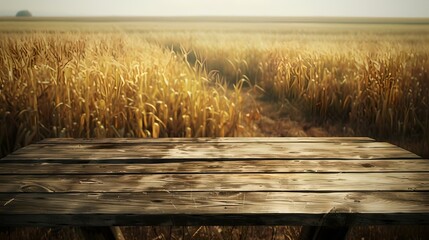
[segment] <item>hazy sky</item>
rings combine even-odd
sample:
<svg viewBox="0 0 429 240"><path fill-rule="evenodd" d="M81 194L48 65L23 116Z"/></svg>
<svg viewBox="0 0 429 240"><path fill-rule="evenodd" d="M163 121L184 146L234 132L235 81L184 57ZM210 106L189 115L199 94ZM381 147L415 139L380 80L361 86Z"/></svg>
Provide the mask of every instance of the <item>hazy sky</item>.
<svg viewBox="0 0 429 240"><path fill-rule="evenodd" d="M14 16L18 10L27 9L31 11L34 16L184 16L189 15L252 16L351 16L374 17L429 17L429 0L0 0L0 16Z"/></svg>

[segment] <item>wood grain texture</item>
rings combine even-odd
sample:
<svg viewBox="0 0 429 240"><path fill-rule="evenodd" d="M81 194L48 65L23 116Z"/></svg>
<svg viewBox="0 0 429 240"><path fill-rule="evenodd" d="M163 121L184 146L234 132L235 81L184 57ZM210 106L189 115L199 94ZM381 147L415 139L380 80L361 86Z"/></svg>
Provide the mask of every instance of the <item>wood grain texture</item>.
<svg viewBox="0 0 429 240"><path fill-rule="evenodd" d="M397 159L420 158L417 155L388 143L380 142L365 142L361 143L345 142L324 142L316 143L300 142L284 143L278 142L262 143L208 143L204 142L198 143L191 142L187 143L161 143L157 142L140 144L124 143L120 144L113 142L111 143L77 144L33 144L18 150L11 154L3 158L3 162L36 161L50 161L70 159L74 161L82 161L95 160L102 161L106 159L121 159L129 161L163 159L307 159L309 158L318 159Z"/></svg>
<svg viewBox="0 0 429 240"><path fill-rule="evenodd" d="M401 193L393 192L379 193L375 192L359 193L327 193L253 192L249 193L235 192L184 192L176 193L158 192L150 193L111 193L97 194L93 193L59 194L24 193L18 194L0 194L0 225L6 226L21 225L43 225L56 226L65 224L70 225L190 225L206 224L211 225L340 225L373 224L429 224L429 193Z"/></svg>
<svg viewBox="0 0 429 240"><path fill-rule="evenodd" d="M368 173L364 174L356 173L327 173L323 174L303 173L272 174L156 174L86 175L18 175L0 176L0 192L121 192L164 191L257 191L265 192L272 191L388 191L429 191L429 173Z"/></svg>
<svg viewBox="0 0 429 240"><path fill-rule="evenodd" d="M155 163L142 163L124 164L124 160L113 160L106 163L71 163L67 160L61 163L0 163L0 175L19 175L26 174L30 175L81 174L161 174L169 174L180 173L185 174L198 173L202 174L219 173L290 173L294 172L301 173L340 173L395 172L429 172L429 159L408 159L404 160L400 159L366 160L314 160L310 159L296 160L233 160L229 161L209 160L200 159L202 160L175 160L159 161Z"/></svg>
<svg viewBox="0 0 429 240"><path fill-rule="evenodd" d="M97 226L116 225L306 225L347 226L361 224L429 224L429 161L389 143L377 142L369 138L207 138L187 139L169 138L165 139L47 139L20 149L0 161L0 226L48 226L75 225Z"/></svg>

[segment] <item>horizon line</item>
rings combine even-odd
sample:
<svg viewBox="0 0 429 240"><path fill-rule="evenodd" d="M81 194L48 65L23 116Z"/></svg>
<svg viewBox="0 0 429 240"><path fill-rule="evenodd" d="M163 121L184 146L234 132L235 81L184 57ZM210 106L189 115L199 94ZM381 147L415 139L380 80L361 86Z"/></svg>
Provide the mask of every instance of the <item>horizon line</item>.
<svg viewBox="0 0 429 240"><path fill-rule="evenodd" d="M0 20L15 20L19 21L44 20L48 21L51 20L61 20L65 21L70 20L83 20L87 19L103 21L112 20L126 21L130 19L141 20L159 20L164 21L168 20L189 21L194 21L199 19L205 21L235 21L239 22L245 20L250 20L249 22L265 21L282 23L280 22L330 22L334 23L340 20L340 22L353 23L401 23L424 23L429 24L429 17L387 17L379 16L375 17L355 16L272 16L250 15L235 16L233 15L169 15L171 16L163 15L155 15L151 16L147 15L139 15L129 16L113 15L93 16L95 15L81 16L39 16L34 16L28 17L6 16L0 16Z"/></svg>

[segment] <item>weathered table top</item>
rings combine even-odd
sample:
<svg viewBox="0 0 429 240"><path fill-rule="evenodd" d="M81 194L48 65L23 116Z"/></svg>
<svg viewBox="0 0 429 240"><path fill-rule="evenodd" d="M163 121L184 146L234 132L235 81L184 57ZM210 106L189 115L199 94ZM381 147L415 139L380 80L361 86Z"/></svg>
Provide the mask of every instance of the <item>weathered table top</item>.
<svg viewBox="0 0 429 240"><path fill-rule="evenodd" d="M231 225L344 225L367 224L429 224L429 161L396 146L366 138L219 138L215 139L102 139L94 140L72 139L49 139L23 148L0 160L0 226L53 225Z"/></svg>

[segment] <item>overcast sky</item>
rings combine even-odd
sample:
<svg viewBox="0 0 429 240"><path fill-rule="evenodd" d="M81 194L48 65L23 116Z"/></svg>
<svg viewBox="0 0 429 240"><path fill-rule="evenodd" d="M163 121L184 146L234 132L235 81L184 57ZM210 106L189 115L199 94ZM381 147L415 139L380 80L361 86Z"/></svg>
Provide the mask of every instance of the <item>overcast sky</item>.
<svg viewBox="0 0 429 240"><path fill-rule="evenodd" d="M28 9L35 16L187 16L191 15L204 16L296 16L340 16L363 17L429 17L429 0L0 0L0 16L14 16L18 10Z"/></svg>

